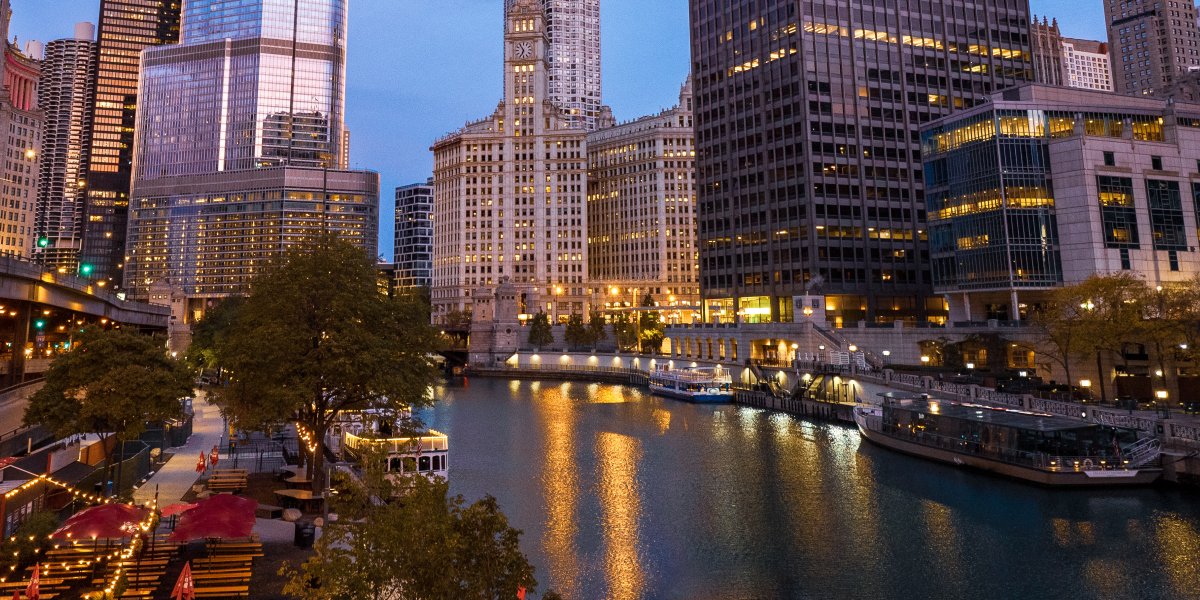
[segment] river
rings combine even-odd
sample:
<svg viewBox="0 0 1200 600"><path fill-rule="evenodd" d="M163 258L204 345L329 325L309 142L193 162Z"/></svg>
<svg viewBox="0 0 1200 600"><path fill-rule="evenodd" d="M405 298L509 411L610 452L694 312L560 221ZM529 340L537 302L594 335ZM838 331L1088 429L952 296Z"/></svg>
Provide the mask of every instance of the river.
<svg viewBox="0 0 1200 600"><path fill-rule="evenodd" d="M850 599L989 598L1200 598L1200 492L1170 488L1092 491L1048 490L893 453L865 442L852 427L735 406L699 406L654 396L634 387L550 381L537 382L474 378L465 385L438 389L439 402L423 414L429 425L450 435L450 487L470 500L493 494L514 526L524 530L521 546L537 568L538 590L554 589L571 599L692 599L845 598Z"/></svg>

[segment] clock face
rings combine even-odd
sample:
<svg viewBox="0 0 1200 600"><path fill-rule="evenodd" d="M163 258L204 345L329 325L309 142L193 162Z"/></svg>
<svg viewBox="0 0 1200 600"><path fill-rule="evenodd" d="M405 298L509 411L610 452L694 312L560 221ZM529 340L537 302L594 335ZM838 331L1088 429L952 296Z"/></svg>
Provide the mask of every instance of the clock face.
<svg viewBox="0 0 1200 600"><path fill-rule="evenodd" d="M533 44L527 41L519 43L514 46L514 56L518 59L527 59L533 56Z"/></svg>

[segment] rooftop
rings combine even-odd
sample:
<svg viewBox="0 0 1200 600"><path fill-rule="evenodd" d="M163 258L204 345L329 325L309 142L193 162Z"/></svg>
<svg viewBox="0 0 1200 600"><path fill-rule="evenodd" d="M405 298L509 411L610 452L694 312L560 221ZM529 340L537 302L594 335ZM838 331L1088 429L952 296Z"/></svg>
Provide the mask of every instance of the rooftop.
<svg viewBox="0 0 1200 600"><path fill-rule="evenodd" d="M973 421L1010 428L1046 432L1092 429L1099 425L1046 414L999 408L967 403L961 403L925 398L909 398L905 399L892 399L887 402L888 407L937 415L948 418Z"/></svg>

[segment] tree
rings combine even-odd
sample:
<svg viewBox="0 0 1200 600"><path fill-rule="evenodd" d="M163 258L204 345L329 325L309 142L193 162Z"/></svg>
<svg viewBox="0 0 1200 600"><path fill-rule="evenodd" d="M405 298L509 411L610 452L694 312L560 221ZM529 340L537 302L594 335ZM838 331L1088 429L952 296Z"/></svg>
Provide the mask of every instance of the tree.
<svg viewBox="0 0 1200 600"><path fill-rule="evenodd" d="M444 324L447 329L461 329L463 330L470 329L472 323L473 315L472 311L468 310L451 310L446 313L444 317Z"/></svg>
<svg viewBox="0 0 1200 600"><path fill-rule="evenodd" d="M638 317L639 342L641 351L646 352L656 353L661 349L663 340L665 336L663 325L658 311L647 310L640 313ZM653 298L647 293L642 302L642 306L648 308L654 306Z"/></svg>
<svg viewBox="0 0 1200 600"><path fill-rule="evenodd" d="M188 350L185 355L188 363L198 369L209 369L218 368L217 359L217 343L218 337L229 331L245 301L243 296L231 296L222 300L205 312L203 318L192 327L192 339Z"/></svg>
<svg viewBox="0 0 1200 600"><path fill-rule="evenodd" d="M313 448L307 472L317 490L325 488L324 460L327 430L347 411L381 409L396 414L433 403L429 390L437 374L428 356L437 346L437 334L427 322L421 304L410 297L391 298L377 291L374 263L362 249L329 233L301 242L272 263L252 281L250 293L229 330L218 340L217 358L231 373L229 385L218 391L218 401L234 425L244 430L263 430L293 420L310 434Z"/></svg>
<svg viewBox="0 0 1200 600"><path fill-rule="evenodd" d="M528 341L533 347L540 350L542 347L553 343L554 339L548 317L544 312L539 310L530 321L530 328Z"/></svg>
<svg viewBox="0 0 1200 600"><path fill-rule="evenodd" d="M607 325L602 313L593 308L590 312L587 327L588 339L591 346L594 347L607 338L606 330Z"/></svg>
<svg viewBox="0 0 1200 600"><path fill-rule="evenodd" d="M613 320L613 326L614 336L619 349L629 349L633 348L638 344L637 327L627 312L619 312L614 315Z"/></svg>
<svg viewBox="0 0 1200 600"><path fill-rule="evenodd" d="M433 481L418 475L395 482L381 476L378 466L383 460L365 460L363 477L355 479L339 474L338 491L332 502L340 518L326 525L311 557L296 570L287 565L282 572L289 578L284 593L304 599L358 598L383 599L463 598L485 600L513 598L518 587L535 590L534 570L518 547L521 531L511 527L494 498L488 496L468 506L462 496L450 496L445 480Z"/></svg>
<svg viewBox="0 0 1200 600"><path fill-rule="evenodd" d="M47 372L45 385L32 396L24 416L25 425L41 424L51 429L60 437L86 433L112 434L115 440L113 447L103 443L107 468L112 466L114 450L122 447L124 441L137 438L145 429L146 422L182 416L182 399L192 394L192 374L183 362L167 356L164 338L133 333L128 330L87 327L77 332L72 350L55 359Z"/></svg>
<svg viewBox="0 0 1200 600"><path fill-rule="evenodd" d="M564 336L565 342L574 349L590 345L591 339L587 328L584 323L581 315L573 313L569 316L566 326Z"/></svg>

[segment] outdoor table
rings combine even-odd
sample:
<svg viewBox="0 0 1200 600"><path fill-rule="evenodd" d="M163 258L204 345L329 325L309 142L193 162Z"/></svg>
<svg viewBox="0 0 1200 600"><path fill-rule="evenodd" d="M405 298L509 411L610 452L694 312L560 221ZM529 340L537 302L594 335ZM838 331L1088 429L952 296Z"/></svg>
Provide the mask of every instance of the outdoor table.
<svg viewBox="0 0 1200 600"><path fill-rule="evenodd" d="M277 490L273 493L282 499L286 499L302 507L306 507L313 503L319 503L323 500L323 496L307 490L283 489L285 490Z"/></svg>
<svg viewBox="0 0 1200 600"><path fill-rule="evenodd" d="M290 489L304 489L311 490L313 480L301 475L297 475L284 480Z"/></svg>

